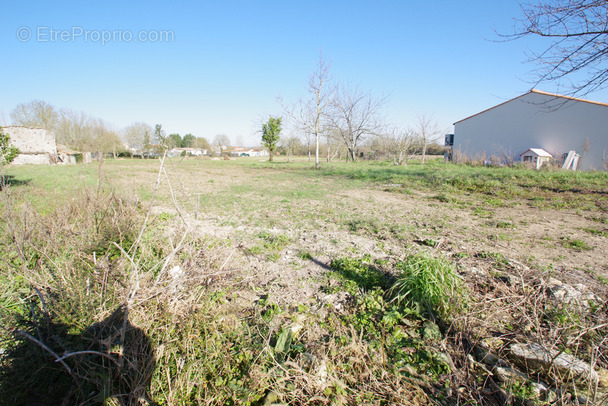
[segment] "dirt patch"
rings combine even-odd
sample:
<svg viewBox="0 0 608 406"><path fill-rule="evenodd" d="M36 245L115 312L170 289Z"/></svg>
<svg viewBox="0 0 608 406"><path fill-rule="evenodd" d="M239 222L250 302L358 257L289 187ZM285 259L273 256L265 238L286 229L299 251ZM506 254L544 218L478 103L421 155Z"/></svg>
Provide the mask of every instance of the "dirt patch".
<svg viewBox="0 0 608 406"><path fill-rule="evenodd" d="M218 170L201 173L203 181L196 186L202 196L215 196L225 203L205 205L195 220L191 215L187 216L193 233L231 239L230 258L225 266L241 279L245 288L270 297L278 303L291 304L304 303L317 297L321 278L325 274L332 259L345 256L365 256L398 260L417 250L428 250L451 256L463 267L488 268L488 264L479 260L480 254L501 257L523 263L539 272L553 275L569 283L584 283L603 297L607 296L606 280L608 273L605 257L606 236L585 231L599 227L592 216L572 210L541 209L522 201L507 202L509 208L486 205L475 198L462 198L457 203L441 201L435 193L414 191L407 194L390 192L381 187L344 185L325 178L305 187L293 186L294 179L287 177L272 178L278 171L250 171L232 167L230 171ZM287 241L282 247L265 247L261 233L284 237ZM265 194L259 191L270 187L274 192Z"/></svg>

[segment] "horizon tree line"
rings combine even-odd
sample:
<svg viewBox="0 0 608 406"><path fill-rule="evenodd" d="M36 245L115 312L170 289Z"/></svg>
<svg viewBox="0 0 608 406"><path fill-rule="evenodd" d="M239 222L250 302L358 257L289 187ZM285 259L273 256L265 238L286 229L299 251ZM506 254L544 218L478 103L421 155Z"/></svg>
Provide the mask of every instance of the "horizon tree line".
<svg viewBox="0 0 608 406"><path fill-rule="evenodd" d="M209 151L210 154L224 154L231 145L230 138L224 133L217 134L211 143L204 137L197 137L190 133L182 136L176 133L165 134L161 126L160 130L142 122L135 122L117 131L107 122L84 113L68 109L58 109L41 99L17 105L10 115L12 124L47 129L55 133L58 144L79 152L103 152L116 157L120 155L140 156L163 153L161 151L175 148L197 148ZM400 134L401 142L396 142L397 133L394 128L381 134L374 134L374 140L368 140L365 133L355 134L355 141L349 144L345 143L345 136L336 129L321 125L319 119L318 140L310 137L311 132L300 130L298 135L290 134L270 144L277 152L288 156L297 155L307 155L311 158L311 145L314 141L315 155L321 152L326 155L327 162L336 159L356 160L361 158L359 152L361 148L365 149L366 156L386 157L394 155L389 150L404 144L403 140L413 138L411 131ZM409 154L414 154L416 142L408 141ZM406 159L396 159L394 163L403 164ZM242 137L237 137L237 141L242 142ZM404 156L403 147L400 154Z"/></svg>
<svg viewBox="0 0 608 406"><path fill-rule="evenodd" d="M210 145L205 137L196 137L190 133L186 134L182 137L176 133L172 133L164 139L159 138L159 134L147 123L135 122L119 130L115 130L110 124L103 120L89 115L84 112L67 109L58 109L43 100L35 99L29 102L19 104L10 112L11 124L30 127L47 129L54 132L58 144L79 152L101 152L111 154L115 157L126 152L132 156L137 153L141 155L158 152L163 149L177 147L186 148L190 147L204 149L210 149Z"/></svg>

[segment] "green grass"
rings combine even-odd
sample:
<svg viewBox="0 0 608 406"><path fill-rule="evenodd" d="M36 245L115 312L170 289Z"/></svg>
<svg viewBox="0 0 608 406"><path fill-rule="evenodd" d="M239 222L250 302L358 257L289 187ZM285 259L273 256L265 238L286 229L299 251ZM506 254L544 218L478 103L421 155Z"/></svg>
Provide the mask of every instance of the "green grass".
<svg viewBox="0 0 608 406"><path fill-rule="evenodd" d="M594 228L583 228L592 240L605 235L607 176L603 173L531 171L519 168L482 168L431 161L426 166L414 161L402 168L384 162L324 163L318 172L310 162L208 161L191 159L167 161L173 196L164 177L156 198L156 206L136 252L130 254L141 272L139 298L129 321L146 332L157 361L148 389L159 404L263 404L268 402L303 404L315 397L319 404L431 404L409 378L430 377L434 396L447 397L451 370L435 349L442 333L433 333L428 317L450 322L468 302L454 264L444 258L408 253L429 248L408 245L415 239L421 246L436 247L441 237L443 249L452 249L454 260L464 264L479 262L495 271L508 269L510 261L497 251L470 252L451 237L450 217L419 219L420 212L402 215L398 200L417 201L438 209L459 210L460 219L474 215L473 223L488 227L491 238L508 241L519 237L510 230L527 224L500 217L503 208L519 202L521 209L576 209L578 215L596 223ZM87 335L87 328L105 317L124 301L134 280L130 261L116 245L129 252L146 214L158 172L159 160L108 160L99 173L99 165L9 167L11 213L2 195L0 226L0 316L4 326L19 327L44 340L58 353L84 348L96 339ZM224 263L229 254L220 250L251 245L249 253L264 256L259 260L285 265L285 272L322 257L333 259L324 298L345 290L349 299L338 311L316 297L309 302L280 306L267 300L268 286L250 287L262 299L246 305L234 289L249 289L249 275L241 275L238 261ZM177 291L163 278L156 284L162 265L181 236L180 218L173 206L174 199L190 222L195 208L200 218L223 227L236 227L231 237L189 238L171 260L188 268L189 284ZM88 383L86 389L99 395L111 390L108 365L92 357L70 358L69 363ZM65 376L65 372L39 346L2 332L2 347L28 361L27 354L34 354ZM42 382L26 381L34 375L24 373L5 379L5 389L17 392L44 382L44 367L32 365ZM544 245L561 251L593 249L581 239L558 239L547 236ZM365 189L376 191L395 204L394 210L377 210L376 202L356 194ZM374 260L364 245L344 241L343 237L372 240L374 249L383 252L383 260ZM323 362L329 375L326 386L309 385ZM280 263L288 246L297 257L291 265ZM470 247L488 233L481 232L462 243ZM569 323L559 312L551 314L550 322ZM316 233L314 241L299 246L298 238ZM420 403L406 400L409 393L420 393ZM326 231L328 250L317 244ZM300 333L289 332L294 323L302 326ZM412 236L422 226L426 231L421 238ZM2 367L12 372L5 356ZM73 383L67 375L66 390Z"/></svg>
<svg viewBox="0 0 608 406"><path fill-rule="evenodd" d="M190 159L183 160L167 160L168 173L180 179L185 192L177 198L190 209L196 204L189 192L202 192L200 204L223 205L229 208L240 202L235 196L246 196L251 203L261 205L270 203L274 206L287 199L291 202L325 199L328 194L360 187L365 184L374 185L397 184L402 186L389 189L396 192L415 189L436 192L435 199L443 202L462 205L464 196L479 196L467 203L484 207L501 207L520 199L538 208L574 208L588 211L608 207L607 185L608 172L536 171L519 168L491 168L449 164L434 159L423 165L416 161L404 166L395 166L385 162L323 163L321 170L315 170L309 162L276 163L260 162L256 160L217 161ZM9 166L5 173L23 184L18 188L27 191L28 199L37 207L48 207L47 198L51 192L54 201L61 201L79 187L96 185L98 178L98 163L85 165L59 166ZM125 160L106 160L103 165L103 177L119 180L117 186L137 191L144 200L151 198L151 189L156 179L159 160ZM250 174L241 182L233 182L243 171ZM169 201L169 197L164 191L156 197L162 201ZM215 192L210 195L203 193L211 187Z"/></svg>
<svg viewBox="0 0 608 406"><path fill-rule="evenodd" d="M459 195L473 194L489 197L490 206L503 207L511 199L528 199L536 206L550 208L579 208L589 210L608 205L608 199L606 195L608 180L608 172L536 171L516 167L512 168L504 167L477 167L445 163L435 160L423 165L416 161L406 166L392 166L387 163L358 163L356 168L344 163L323 166L320 173L326 176L341 176L351 179L370 183L389 184L400 184L401 188L431 190L442 193L436 199L445 202L459 202Z"/></svg>
<svg viewBox="0 0 608 406"><path fill-rule="evenodd" d="M584 241L577 239L571 239L567 237L564 237L561 239L563 247L568 248L577 251L585 251L592 250L594 246L591 246Z"/></svg>
<svg viewBox="0 0 608 406"><path fill-rule="evenodd" d="M26 201L43 214L49 213L69 197L85 187L94 187L98 182L98 165L88 165L56 166L30 165L6 168L6 174L18 182L19 186L11 188L18 201Z"/></svg>
<svg viewBox="0 0 608 406"><path fill-rule="evenodd" d="M404 261L396 265L398 272L396 281L390 290L394 301L444 319L449 319L466 306L462 288L462 282L456 271L455 266L446 259L442 258L435 258L427 254L412 255Z"/></svg>

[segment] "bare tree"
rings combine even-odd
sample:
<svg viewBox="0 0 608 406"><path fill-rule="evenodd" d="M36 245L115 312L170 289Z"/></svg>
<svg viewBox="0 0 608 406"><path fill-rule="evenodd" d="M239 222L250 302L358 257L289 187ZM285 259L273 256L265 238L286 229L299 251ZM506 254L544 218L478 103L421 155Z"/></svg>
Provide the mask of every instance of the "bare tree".
<svg viewBox="0 0 608 406"><path fill-rule="evenodd" d="M319 154L319 142L324 130L324 122L326 111L330 105L333 91L327 83L331 81L330 66L321 56L315 70L309 80L307 90L310 95L309 99L305 101L301 100L293 106L287 107L283 102L281 98L276 99L292 120L293 119L304 133L314 138L315 144L315 168L320 169ZM310 137L307 141L309 148L309 159L310 157Z"/></svg>
<svg viewBox="0 0 608 406"><path fill-rule="evenodd" d="M59 114L51 104L41 100L33 100L27 103L22 103L16 106L14 110L9 114L14 125L18 125L45 129L53 131L58 123L60 118Z"/></svg>
<svg viewBox="0 0 608 406"><path fill-rule="evenodd" d="M327 149L327 162L331 162L334 157L339 153L339 146L341 142L339 132L332 128L328 128L324 133Z"/></svg>
<svg viewBox="0 0 608 406"><path fill-rule="evenodd" d="M285 150L287 157L287 162L290 162L290 159L297 147L301 145L301 141L300 140L296 135L291 134L281 139L281 147Z"/></svg>
<svg viewBox="0 0 608 406"><path fill-rule="evenodd" d="M312 152L311 148L313 140L313 134L310 133L306 131L302 131L302 135L307 149L308 161L309 162L311 162L312 158Z"/></svg>
<svg viewBox="0 0 608 406"><path fill-rule="evenodd" d="M125 145L116 132L107 128L104 122L104 124L96 128L96 149L100 152L105 154L110 152L115 160L119 154L117 153L125 152Z"/></svg>
<svg viewBox="0 0 608 406"><path fill-rule="evenodd" d="M92 151L94 148L94 138L93 134L94 120L92 119L83 112L78 112L71 110L65 109L61 111L60 118L56 127L56 134L57 142L67 146L78 151Z"/></svg>
<svg viewBox="0 0 608 406"><path fill-rule="evenodd" d="M214 139L213 144L215 146L219 149L219 155L222 155L227 148L231 145L229 137L225 134L217 134Z"/></svg>
<svg viewBox="0 0 608 406"><path fill-rule="evenodd" d="M407 164L408 160L413 156L413 149L417 143L415 130L408 128L402 128L394 127L388 131L383 137L386 142L389 152L392 156L395 165L402 165Z"/></svg>
<svg viewBox="0 0 608 406"><path fill-rule="evenodd" d="M128 126L122 131L123 139L128 145L131 157L133 157L134 152L142 152L142 158L143 156L144 142L146 139L150 140L153 132L152 128L147 124L140 122L136 122Z"/></svg>
<svg viewBox="0 0 608 406"><path fill-rule="evenodd" d="M417 121L417 125L415 130L415 134L419 141L422 149L421 153L422 157L421 161L424 165L426 157L426 153L428 145L438 140L444 131L440 129L438 124L435 120L428 117L424 115L419 115Z"/></svg>
<svg viewBox="0 0 608 406"><path fill-rule="evenodd" d="M361 91L358 87L344 86L337 87L332 103L329 118L332 127L340 137L348 150L348 156L353 162L356 160L358 149L361 144L368 136L380 134L382 131L381 121L379 116L380 110L386 99L372 96L371 93Z"/></svg>
<svg viewBox="0 0 608 406"><path fill-rule="evenodd" d="M604 0L545 0L521 5L523 17L515 21L514 34L502 36L508 39L517 39L525 37L543 37L552 42L544 49L529 56L531 60L539 64L537 84L544 82L556 82L560 87L564 87L570 95L582 95L608 87L608 2Z"/></svg>

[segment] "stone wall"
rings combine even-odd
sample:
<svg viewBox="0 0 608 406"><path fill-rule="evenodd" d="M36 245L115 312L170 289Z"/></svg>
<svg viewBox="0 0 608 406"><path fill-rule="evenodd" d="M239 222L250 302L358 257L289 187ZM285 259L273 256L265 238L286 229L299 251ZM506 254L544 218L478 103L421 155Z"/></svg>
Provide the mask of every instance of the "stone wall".
<svg viewBox="0 0 608 406"><path fill-rule="evenodd" d="M55 135L52 131L36 128L32 128L17 126L2 127L2 131L10 136L10 144L20 149L20 153L13 162L13 164L53 164L57 162L57 152Z"/></svg>

